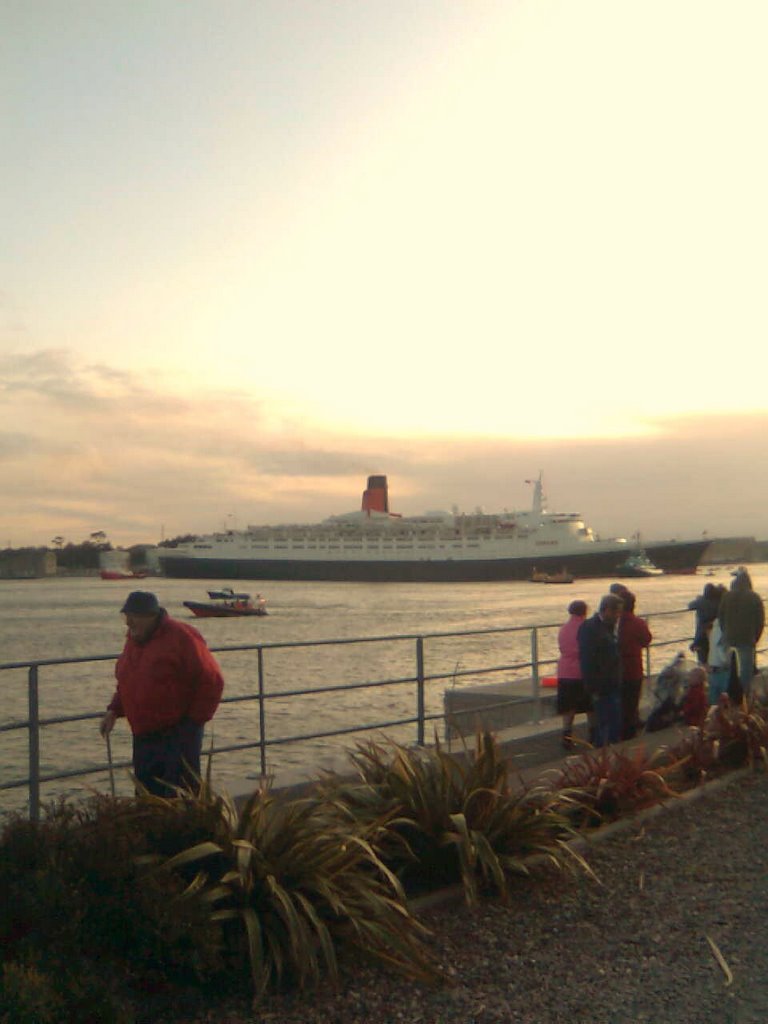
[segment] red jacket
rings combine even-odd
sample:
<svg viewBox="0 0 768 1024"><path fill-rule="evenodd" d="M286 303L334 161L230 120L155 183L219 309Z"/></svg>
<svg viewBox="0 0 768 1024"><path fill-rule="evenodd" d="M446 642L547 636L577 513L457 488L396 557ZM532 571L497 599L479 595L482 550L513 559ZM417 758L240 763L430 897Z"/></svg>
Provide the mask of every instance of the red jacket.
<svg viewBox="0 0 768 1024"><path fill-rule="evenodd" d="M632 682L639 682L644 677L643 654L643 649L649 646L653 637L645 620L629 612L623 612L620 617L618 631L618 641L622 664L622 679Z"/></svg>
<svg viewBox="0 0 768 1024"><path fill-rule="evenodd" d="M126 716L134 734L140 735L172 726L184 718L189 718L199 724L209 721L214 715L223 691L223 680L218 664L208 649L202 635L194 628L171 618L166 613L148 640L140 644L128 636L123 650L116 664L117 689L109 708L119 716Z"/></svg>
<svg viewBox="0 0 768 1024"><path fill-rule="evenodd" d="M702 683L690 685L684 699L682 711L683 717L685 724L693 726L702 726L708 712L708 698Z"/></svg>

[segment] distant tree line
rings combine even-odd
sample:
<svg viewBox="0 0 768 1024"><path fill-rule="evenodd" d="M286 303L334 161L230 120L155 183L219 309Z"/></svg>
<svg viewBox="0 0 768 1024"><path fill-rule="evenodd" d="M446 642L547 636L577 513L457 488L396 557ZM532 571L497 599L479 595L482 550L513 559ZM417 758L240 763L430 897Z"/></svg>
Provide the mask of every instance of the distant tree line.
<svg viewBox="0 0 768 1024"><path fill-rule="evenodd" d="M113 550L112 544L108 541L107 536L103 531L96 531L90 534L89 538L79 543L65 542L64 536L58 535L52 539L51 546L31 546L16 548L8 546L0 552L2 556L30 554L39 554L53 550L56 554L58 567L74 570L99 568L99 556L101 552Z"/></svg>
<svg viewBox="0 0 768 1024"><path fill-rule="evenodd" d="M37 546L13 547L9 545L0 550L0 558L18 554L41 554L51 550L56 553L58 567L65 570L100 569L100 553L115 550L104 531L95 531L86 539L76 543L68 540L60 534L52 538L50 546L43 545ZM185 534L159 541L158 547L172 548L184 543L192 542L198 539L197 534ZM140 560L142 555L136 555Z"/></svg>
<svg viewBox="0 0 768 1024"><path fill-rule="evenodd" d="M68 569L98 569L100 565L99 556L101 552L113 550L111 543L105 541L97 543L89 539L77 544L71 542L56 548L57 562L59 568Z"/></svg>

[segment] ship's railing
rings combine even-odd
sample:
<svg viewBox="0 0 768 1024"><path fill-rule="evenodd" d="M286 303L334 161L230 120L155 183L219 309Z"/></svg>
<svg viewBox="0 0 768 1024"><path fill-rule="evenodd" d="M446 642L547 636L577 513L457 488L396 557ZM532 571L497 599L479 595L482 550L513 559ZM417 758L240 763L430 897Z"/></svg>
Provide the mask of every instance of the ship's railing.
<svg viewBox="0 0 768 1024"><path fill-rule="evenodd" d="M268 751L279 746L414 726L412 741L424 746L428 723L445 719L445 711L429 712L427 705L427 689L432 684L451 681L454 686L459 678L499 677L520 679L523 672L529 680L528 718L531 723L541 720L542 706L540 681L546 669L556 664L556 656L542 656L542 637L549 635L549 652L553 650L552 640L561 623L543 624L457 631L211 647L220 660L226 678L226 657L234 652L254 652L257 684L254 692L225 696L221 704L256 703L258 712L258 737L246 742L215 745L208 752L216 757L257 749L259 774L268 777ZM0 792L27 789L29 814L34 821L39 815L42 786L57 782L108 775L113 793L115 769L130 768L130 760L113 761L109 742L106 746L106 759L98 763L77 764L64 770L41 771L41 731L72 723L88 723L91 730L104 711L47 716L40 709L40 673L54 672L62 666L115 661L117 654L104 654L88 657L47 659L0 664L0 671L25 670L27 674L27 718L0 722L0 734L27 732L27 775L0 781ZM393 678L273 690L267 686L266 660L280 650L379 644L413 645L413 673ZM341 701L355 691L387 687L396 688L414 686L416 703L411 714L387 720L357 721L343 727L278 736L271 734L268 708L273 700L296 700L321 694L334 695ZM447 639L467 640L490 635L527 633L528 658L508 663L467 667L456 666L449 671L428 671L427 647L430 642ZM646 614L648 623L685 616L685 627L664 629L665 639L655 640L646 653L646 674L651 677L658 656L670 657L667 648L690 643L691 611L684 610ZM480 709L486 713L509 702L491 700ZM74 757L70 744L67 757ZM469 713L477 715L477 706Z"/></svg>

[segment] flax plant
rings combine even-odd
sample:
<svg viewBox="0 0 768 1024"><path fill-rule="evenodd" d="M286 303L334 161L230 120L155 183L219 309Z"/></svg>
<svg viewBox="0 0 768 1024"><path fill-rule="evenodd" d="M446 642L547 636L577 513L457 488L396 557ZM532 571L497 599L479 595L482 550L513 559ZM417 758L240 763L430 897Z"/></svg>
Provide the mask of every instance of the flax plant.
<svg viewBox="0 0 768 1024"><path fill-rule="evenodd" d="M572 820L590 828L679 795L671 784L671 779L679 771L680 761L671 759L665 748L649 753L643 744L630 749L625 749L609 746L593 750L568 758L563 766L545 774L556 798L564 801L564 810Z"/></svg>
<svg viewBox="0 0 768 1024"><path fill-rule="evenodd" d="M752 768L759 764L764 765L768 764L768 709L764 703L755 696L745 698L739 703L733 703L726 697L713 711L705 723L704 729L719 743L719 759L728 767L747 765Z"/></svg>
<svg viewBox="0 0 768 1024"><path fill-rule="evenodd" d="M467 903L475 903L481 892L493 892L503 900L509 899L509 876L529 874L532 867L544 863L560 868L584 861L568 849L569 825L564 815L555 809L556 798L545 790L513 786L510 762L503 757L493 736L486 731L477 734L475 750L462 759L445 752L436 738L432 749L415 749L392 743L360 743L350 756L359 776L353 784L329 774L322 784L326 798L338 801L374 832L378 850L412 893L462 882Z"/></svg>
<svg viewBox="0 0 768 1024"><path fill-rule="evenodd" d="M435 980L438 973L422 941L428 933L407 911L400 883L376 855L363 830L331 803L312 797L280 800L265 789L256 791L240 811L229 797L214 794L205 784L197 793L176 798L203 804L216 820L211 837L169 857L150 856L143 861L149 877L181 875L187 883L179 898L207 905L211 925L238 926L236 946L247 957L255 999L261 998L269 988L291 983L306 989L316 984L324 974L338 980L337 944L348 942L405 973L424 980Z"/></svg>

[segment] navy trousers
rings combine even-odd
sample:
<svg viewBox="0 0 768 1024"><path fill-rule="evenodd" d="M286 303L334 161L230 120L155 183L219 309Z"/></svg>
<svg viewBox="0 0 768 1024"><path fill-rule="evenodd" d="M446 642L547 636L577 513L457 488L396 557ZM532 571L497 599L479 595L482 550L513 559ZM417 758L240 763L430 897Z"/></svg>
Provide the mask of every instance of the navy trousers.
<svg viewBox="0 0 768 1024"><path fill-rule="evenodd" d="M133 765L136 778L151 793L162 796L173 796L177 786L194 786L201 773L200 766L204 726L186 718L175 725L166 729L133 737Z"/></svg>
<svg viewBox="0 0 768 1024"><path fill-rule="evenodd" d="M594 697L594 707L596 715L596 746L601 747L618 742L621 737L622 713L620 691L616 690L615 692L602 696Z"/></svg>

